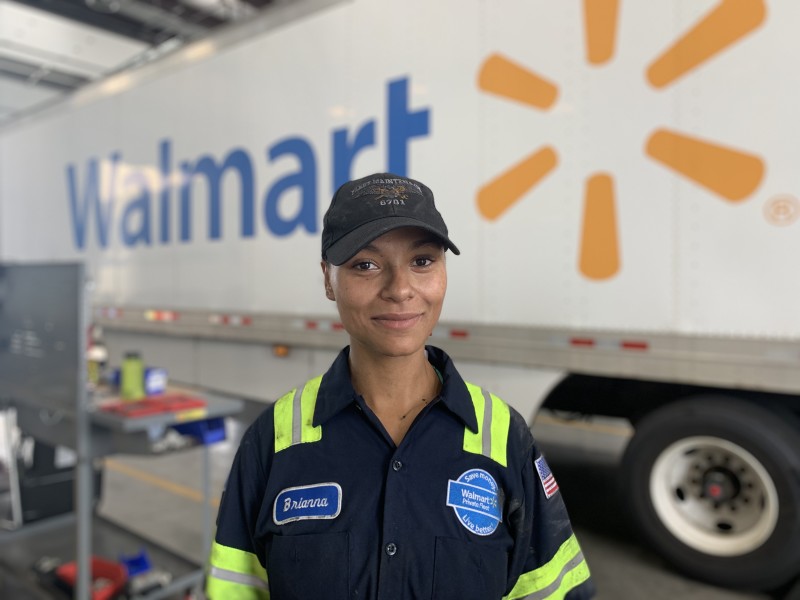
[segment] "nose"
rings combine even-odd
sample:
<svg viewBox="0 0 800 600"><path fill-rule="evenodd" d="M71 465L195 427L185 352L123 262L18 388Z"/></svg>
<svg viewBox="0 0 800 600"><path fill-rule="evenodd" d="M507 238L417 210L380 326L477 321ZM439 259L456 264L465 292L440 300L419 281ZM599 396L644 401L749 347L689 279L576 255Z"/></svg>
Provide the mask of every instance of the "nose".
<svg viewBox="0 0 800 600"><path fill-rule="evenodd" d="M381 295L385 299L397 302L403 301L413 296L413 288L411 274L407 270L400 268L390 268L385 271L386 281Z"/></svg>

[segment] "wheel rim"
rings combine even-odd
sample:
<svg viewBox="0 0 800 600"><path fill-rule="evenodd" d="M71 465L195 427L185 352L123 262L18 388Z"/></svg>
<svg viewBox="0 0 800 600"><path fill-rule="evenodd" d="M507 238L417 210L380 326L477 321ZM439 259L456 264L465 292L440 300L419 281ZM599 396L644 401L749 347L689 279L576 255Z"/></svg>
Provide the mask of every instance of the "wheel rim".
<svg viewBox="0 0 800 600"><path fill-rule="evenodd" d="M655 510L661 522L672 535L694 550L717 556L733 556L745 554L758 548L772 535L778 520L779 505L777 491L771 477L761 463L745 449L724 439L707 436L696 436L677 441L665 449L658 457L651 472L650 492Z"/></svg>

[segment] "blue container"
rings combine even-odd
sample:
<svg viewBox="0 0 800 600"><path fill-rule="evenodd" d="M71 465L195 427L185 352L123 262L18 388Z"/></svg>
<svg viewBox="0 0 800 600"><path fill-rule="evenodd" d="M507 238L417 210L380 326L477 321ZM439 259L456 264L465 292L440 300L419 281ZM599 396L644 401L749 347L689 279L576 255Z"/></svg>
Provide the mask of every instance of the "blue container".
<svg viewBox="0 0 800 600"><path fill-rule="evenodd" d="M218 417L181 424L174 425L171 427L183 435L190 436L202 444L210 444L225 440L226 436L224 421L224 417Z"/></svg>
<svg viewBox="0 0 800 600"><path fill-rule="evenodd" d="M129 578L145 572L149 571L152 567L149 557L145 549L143 547L139 554L131 556L120 555L120 559L119 562L126 568Z"/></svg>

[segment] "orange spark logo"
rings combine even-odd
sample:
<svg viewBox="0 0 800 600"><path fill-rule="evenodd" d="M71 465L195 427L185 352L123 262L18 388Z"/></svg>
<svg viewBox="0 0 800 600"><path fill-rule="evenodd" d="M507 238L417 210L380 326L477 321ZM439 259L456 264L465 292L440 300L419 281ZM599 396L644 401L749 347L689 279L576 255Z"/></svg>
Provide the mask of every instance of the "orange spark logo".
<svg viewBox="0 0 800 600"><path fill-rule="evenodd" d="M748 199L758 187L764 175L764 162L758 157L741 150L662 127L650 132L644 150L649 158L728 202L735 203ZM716 7L696 23L650 64L645 73L646 81L657 90L665 89L690 72L725 51L763 23L766 12L764 0L720 0ZM614 179L609 173L593 173L586 178L578 266L584 276L593 280L605 280L617 275L621 266ZM487 220L497 220L558 167L558 153L554 147L545 145L480 188L477 197L478 211ZM495 53L488 57L480 68L478 85L481 90L544 111L555 105L560 92L557 84L502 55ZM586 60L591 65L600 66L614 58L620 0L583 0Z"/></svg>

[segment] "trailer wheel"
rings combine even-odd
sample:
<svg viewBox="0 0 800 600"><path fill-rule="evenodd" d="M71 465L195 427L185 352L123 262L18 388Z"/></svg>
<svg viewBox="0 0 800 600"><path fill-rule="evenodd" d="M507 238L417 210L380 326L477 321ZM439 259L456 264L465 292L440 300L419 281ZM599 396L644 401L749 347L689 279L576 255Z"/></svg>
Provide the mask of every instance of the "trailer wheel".
<svg viewBox="0 0 800 600"><path fill-rule="evenodd" d="M650 414L636 425L636 431L623 456L623 484L635 519L648 543L680 570L693 577L720 585L768 590L785 583L800 572L800 432L793 419L784 418L763 407L734 398L698 397L668 405Z"/></svg>

